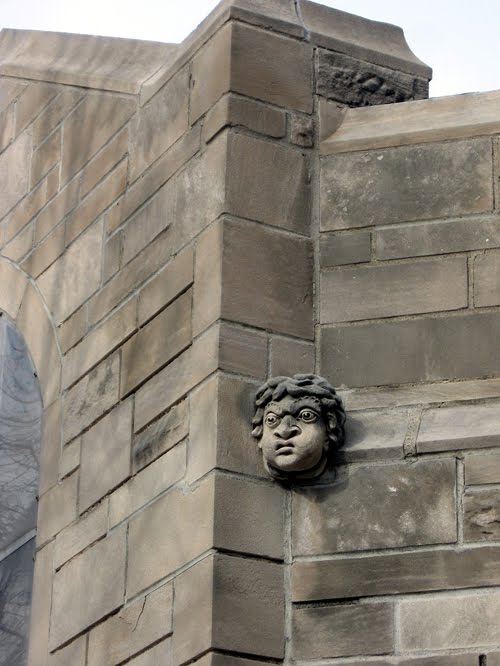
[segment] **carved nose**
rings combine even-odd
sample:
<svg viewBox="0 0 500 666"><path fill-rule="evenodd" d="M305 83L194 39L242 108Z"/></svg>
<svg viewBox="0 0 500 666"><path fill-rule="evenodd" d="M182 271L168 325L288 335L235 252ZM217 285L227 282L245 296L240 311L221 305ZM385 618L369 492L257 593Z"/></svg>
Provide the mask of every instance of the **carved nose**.
<svg viewBox="0 0 500 666"><path fill-rule="evenodd" d="M300 432L300 429L297 424L296 421L292 415L285 415L282 419L278 427L275 431L276 436L283 439L287 439L292 437Z"/></svg>

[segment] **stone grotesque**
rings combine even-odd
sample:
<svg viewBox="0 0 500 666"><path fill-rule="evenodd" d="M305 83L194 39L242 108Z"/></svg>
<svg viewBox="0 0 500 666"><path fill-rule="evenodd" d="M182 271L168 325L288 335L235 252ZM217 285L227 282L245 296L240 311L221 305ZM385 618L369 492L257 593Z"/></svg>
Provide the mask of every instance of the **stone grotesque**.
<svg viewBox="0 0 500 666"><path fill-rule="evenodd" d="M292 377L279 376L270 379L258 389L255 400L255 411L252 435L258 440L266 469L273 478L282 481L309 481L317 478L325 471L334 451L341 446L344 440L344 430L345 414L341 400L331 385L322 377L310 374L297 374Z"/></svg>

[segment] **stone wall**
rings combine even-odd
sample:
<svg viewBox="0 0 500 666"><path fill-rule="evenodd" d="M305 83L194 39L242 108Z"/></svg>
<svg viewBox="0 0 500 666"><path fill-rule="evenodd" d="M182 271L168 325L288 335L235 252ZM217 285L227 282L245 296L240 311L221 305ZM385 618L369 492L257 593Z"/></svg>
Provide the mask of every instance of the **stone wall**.
<svg viewBox="0 0 500 666"><path fill-rule="evenodd" d="M217 666L296 662L399 664L476 664L485 653L491 666L500 640L493 618L498 600L497 544L498 400L500 396L495 308L500 302L494 248L500 240L495 208L498 164L494 134L500 129L487 114L497 98L480 96L471 115L467 99L451 98L451 113L432 101L389 103L426 98L430 70L408 50L401 30L310 3L287 1L234 0L223 2L181 46L9 30L0 33L0 185L0 306L23 332L40 378L45 410L30 658L30 666L186 665ZM267 477L250 432L254 391L267 376L315 370L341 386L349 415L347 447L339 454L339 468L313 487L286 489Z"/></svg>

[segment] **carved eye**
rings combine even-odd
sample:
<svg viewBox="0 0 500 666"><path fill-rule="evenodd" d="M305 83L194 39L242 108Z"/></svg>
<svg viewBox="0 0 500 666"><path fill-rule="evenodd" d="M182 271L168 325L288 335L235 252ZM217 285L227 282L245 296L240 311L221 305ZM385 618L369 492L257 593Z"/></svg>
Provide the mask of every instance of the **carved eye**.
<svg viewBox="0 0 500 666"><path fill-rule="evenodd" d="M304 409L299 412L299 417L303 422L308 423L312 423L316 422L319 418L318 414L312 410L308 409Z"/></svg>
<svg viewBox="0 0 500 666"><path fill-rule="evenodd" d="M268 413L265 418L265 424L270 427L274 427L278 422L279 420L277 416L273 413Z"/></svg>

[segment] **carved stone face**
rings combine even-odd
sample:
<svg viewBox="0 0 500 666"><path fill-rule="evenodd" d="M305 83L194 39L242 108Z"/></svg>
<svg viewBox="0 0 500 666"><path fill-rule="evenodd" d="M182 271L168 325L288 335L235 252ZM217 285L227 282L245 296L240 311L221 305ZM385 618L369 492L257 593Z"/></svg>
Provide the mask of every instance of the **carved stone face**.
<svg viewBox="0 0 500 666"><path fill-rule="evenodd" d="M319 473L318 466L322 470L326 464L326 453L328 445L328 437L325 423L322 418L319 400L307 396L296 399L288 395L279 400L268 403L264 412L262 437L259 442L259 446L262 452L265 465L270 472L289 474L306 473L311 470L315 477Z"/></svg>

